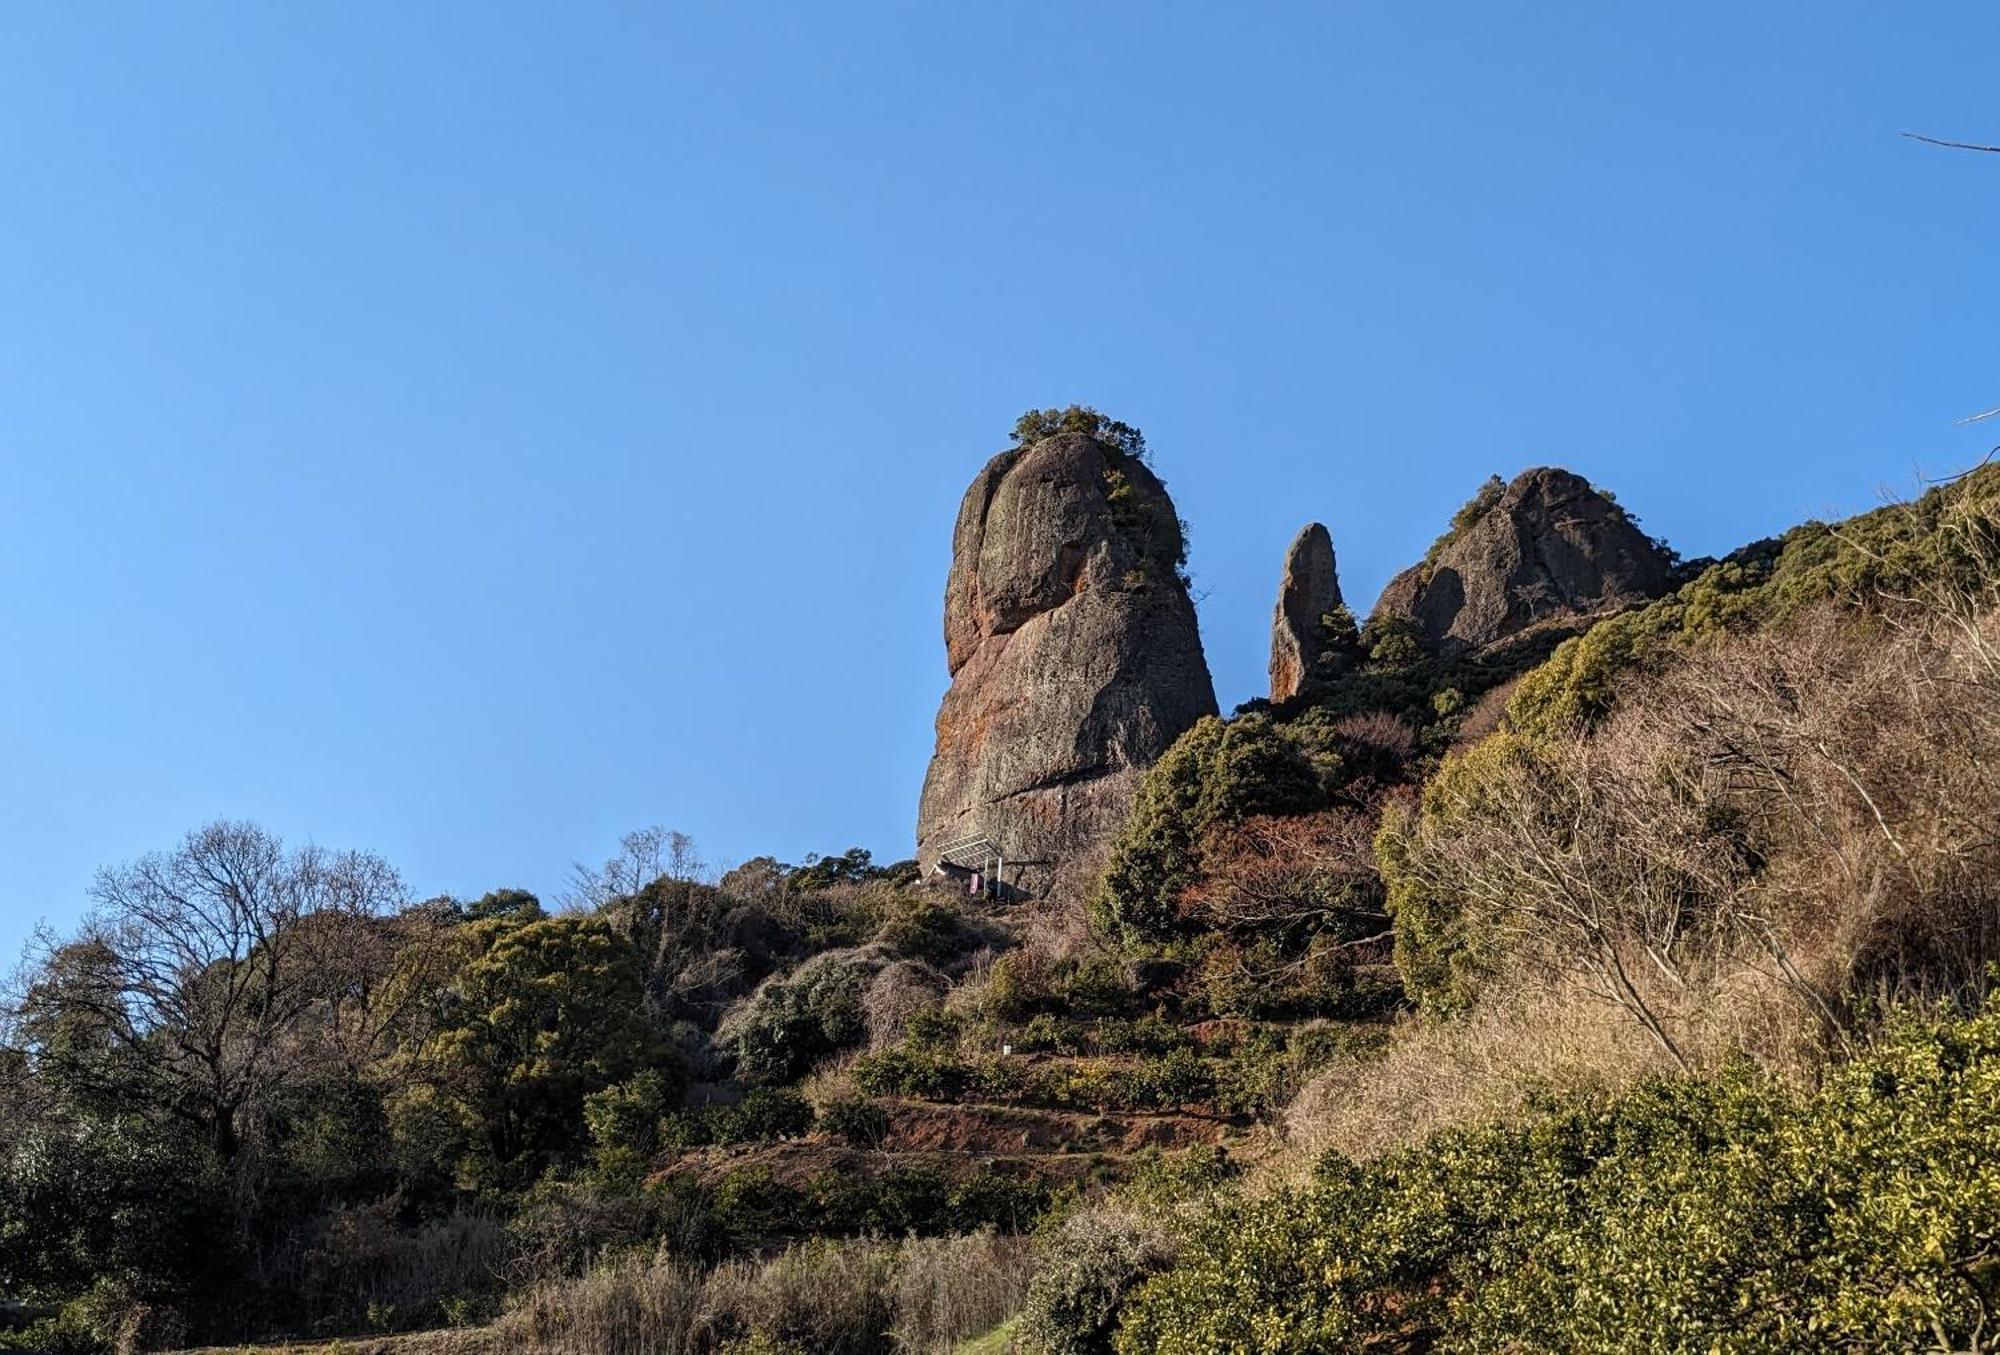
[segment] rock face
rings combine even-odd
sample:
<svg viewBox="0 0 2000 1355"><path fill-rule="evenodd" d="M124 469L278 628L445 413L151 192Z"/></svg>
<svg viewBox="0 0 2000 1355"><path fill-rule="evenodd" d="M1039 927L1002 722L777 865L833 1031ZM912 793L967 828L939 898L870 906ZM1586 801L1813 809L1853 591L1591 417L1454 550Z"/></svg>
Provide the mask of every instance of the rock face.
<svg viewBox="0 0 2000 1355"><path fill-rule="evenodd" d="M1282 702L1297 694L1306 674L1323 651L1325 629L1321 620L1342 602L1330 534L1323 525L1314 521L1301 530L1287 552L1274 614L1269 669L1271 702Z"/></svg>
<svg viewBox="0 0 2000 1355"><path fill-rule="evenodd" d="M1495 479L1459 516L1430 559L1396 576L1383 591L1372 618L1401 617L1412 623L1419 643L1435 653L1454 654L1490 645L1552 618L1589 615L1622 608L1662 595L1668 588L1672 560L1614 503L1578 475L1556 468L1537 468L1502 486Z"/></svg>
<svg viewBox="0 0 2000 1355"><path fill-rule="evenodd" d="M942 845L976 833L992 838L1006 854L1005 885L1017 893L1080 900L1094 876L1108 838L1122 826L1141 775L1185 729L1217 708L1191 601L1178 572L1182 531L1165 488L1144 464L1083 434L1070 433L997 455L973 481L958 512L943 628L952 683L938 712L936 749L923 788L918 821L918 861L928 873Z"/></svg>

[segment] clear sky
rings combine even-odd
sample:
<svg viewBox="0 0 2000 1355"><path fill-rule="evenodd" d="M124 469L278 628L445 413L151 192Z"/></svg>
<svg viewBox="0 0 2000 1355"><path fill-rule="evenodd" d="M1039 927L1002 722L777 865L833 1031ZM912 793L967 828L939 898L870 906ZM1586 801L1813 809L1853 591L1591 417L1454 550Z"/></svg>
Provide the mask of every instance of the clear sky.
<svg viewBox="0 0 2000 1355"><path fill-rule="evenodd" d="M631 826L678 825L718 861L861 846L906 855L944 667L938 622L952 515L965 484L1026 406L1084 402L1143 427L1192 534L1204 636L1225 708L1260 692L1280 552L1307 518L1330 525L1350 598L1365 605L1486 475L1554 461L1592 476L1688 554L1711 553L1977 459L1997 432L1952 421L1999 402L2000 158L1920 147L1898 131L2000 141L2000 7L1984 4L934 3L107 5L69 1L0 10L0 955L12 956L35 918L71 925L91 874L219 815L390 857L418 893L556 888L573 858L600 859Z"/></svg>

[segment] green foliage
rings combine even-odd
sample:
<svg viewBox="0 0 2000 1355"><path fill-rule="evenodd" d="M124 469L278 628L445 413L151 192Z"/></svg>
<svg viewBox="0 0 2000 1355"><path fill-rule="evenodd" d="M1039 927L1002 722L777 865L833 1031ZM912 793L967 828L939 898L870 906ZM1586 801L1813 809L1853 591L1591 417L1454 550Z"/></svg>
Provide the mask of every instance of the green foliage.
<svg viewBox="0 0 2000 1355"><path fill-rule="evenodd" d="M965 1024L963 1018L940 1003L932 1003L912 1013L905 1025L905 1038L913 1048L942 1051L956 1048L961 1038Z"/></svg>
<svg viewBox="0 0 2000 1355"><path fill-rule="evenodd" d="M1392 668L1410 664L1421 658L1422 652L1415 623L1406 617L1394 614L1372 618L1360 636L1359 643L1371 661L1378 665Z"/></svg>
<svg viewBox="0 0 2000 1355"><path fill-rule="evenodd" d="M1114 530L1133 547L1138 564L1124 582L1135 589L1170 580L1186 585L1187 523L1176 518L1149 469L1145 440L1137 428L1109 418L1091 407L1074 405L1061 409L1030 410L1017 421L1012 435L1015 446L1025 448L1050 437L1067 434L1087 436L1109 453L1103 473L1103 488Z"/></svg>
<svg viewBox="0 0 2000 1355"><path fill-rule="evenodd" d="M1453 1131L1365 1166L1330 1158L1312 1185L1255 1199L1229 1198L1193 1228L1175 1267L1140 1291L1125 1313L1119 1348L1135 1352L1302 1351L1354 1348L1394 1339L1434 1341L1439 1351L1596 1350L1723 1351L1964 1348L2000 1291L1990 1251L2000 1211L2000 1012L1965 1019L1897 1019L1876 1048L1804 1096L1741 1066L1715 1078L1658 1081L1611 1100L1574 1099L1525 1124Z"/></svg>
<svg viewBox="0 0 2000 1355"><path fill-rule="evenodd" d="M799 867L782 867L787 885L793 889L808 891L825 889L838 884L858 884L879 878L881 873L873 864L871 852L864 848L854 847L839 855L821 856L816 854L808 855Z"/></svg>
<svg viewBox="0 0 2000 1355"><path fill-rule="evenodd" d="M1122 1304L1132 1289L1161 1266L1164 1256L1161 1238L1135 1216L1116 1211L1096 1211L1071 1217L1046 1246L1039 1269L1031 1280L1017 1334L1018 1346L1029 1355L1104 1355L1111 1350Z"/></svg>
<svg viewBox="0 0 2000 1355"><path fill-rule="evenodd" d="M1321 1024L1286 1028L1257 1027L1241 1039L1218 1066L1214 1096L1216 1107L1227 1113L1273 1118L1288 1106L1315 1071L1339 1059L1360 1059L1372 1056L1386 1041L1381 1030L1370 1027Z"/></svg>
<svg viewBox="0 0 2000 1355"><path fill-rule="evenodd" d="M1103 479L1106 501L1114 530L1133 546L1139 564L1124 582L1130 587L1144 587L1150 583L1170 579L1187 587L1188 525L1174 516L1163 493L1150 492L1135 481L1134 473L1113 463L1105 467ZM1150 475L1141 469L1137 474Z"/></svg>
<svg viewBox="0 0 2000 1355"><path fill-rule="evenodd" d="M484 1125L485 1150L500 1164L570 1150L584 1137L584 1098L648 1068L665 1070L666 1050L643 1018L643 980L639 957L627 941L599 918L563 915L520 924L494 921L462 927L450 942L466 958L452 992L448 1015L421 1055L422 1064L462 1107L455 1115Z"/></svg>
<svg viewBox="0 0 2000 1355"><path fill-rule="evenodd" d="M1505 482L1496 474L1489 477L1468 501L1455 512L1448 528L1428 549L1422 561L1426 565L1433 564L1452 543L1476 526L1498 503L1506 488Z"/></svg>
<svg viewBox="0 0 2000 1355"><path fill-rule="evenodd" d="M198 1281L206 1269L228 1256L219 1165L195 1133L162 1131L136 1116L88 1116L46 1120L0 1143L0 1295L54 1306L101 1281L113 1279L139 1295L169 1294Z"/></svg>
<svg viewBox="0 0 2000 1355"><path fill-rule="evenodd" d="M1171 1022L1156 1014L1134 1019L1110 1017L1092 1019L1064 1018L1045 1012L1033 1018L1009 1040L1018 1050L1068 1055L1133 1053L1161 1055L1192 1046L1192 1040L1185 1027Z"/></svg>
<svg viewBox="0 0 2000 1355"><path fill-rule="evenodd" d="M897 1096L936 1101L970 1101L1028 1105L1083 1111L1176 1109L1212 1103L1217 1093L1217 1064L1184 1044L1131 1063L1100 1057L1044 1062L1017 1056L968 1058L955 1054L905 1045L862 1055L851 1068L858 1087L874 1096Z"/></svg>
<svg viewBox="0 0 2000 1355"><path fill-rule="evenodd" d="M1131 1105L1152 1107L1179 1107L1207 1103L1215 1098L1216 1085L1213 1064L1185 1046L1162 1055L1143 1059L1129 1075L1122 1090Z"/></svg>
<svg viewBox="0 0 2000 1355"><path fill-rule="evenodd" d="M1144 436L1137 428L1109 418L1091 407L1072 404L1068 407L1030 410L1022 415L1012 431L1012 440L1017 446L1026 447L1050 437L1066 434L1082 434L1126 456L1143 460L1147 454Z"/></svg>
<svg viewBox="0 0 2000 1355"><path fill-rule="evenodd" d="M466 919L474 922L499 919L514 922L527 922L539 920L546 916L538 898L530 892L518 889L500 889L488 893L464 907L463 912Z"/></svg>
<svg viewBox="0 0 2000 1355"><path fill-rule="evenodd" d="M1086 954L1047 963L1018 950L1000 956L990 968L981 1003L987 1015L998 1022L1019 1023L1041 1014L1083 1017L1128 1015L1139 1010L1139 996L1121 966L1106 956Z"/></svg>
<svg viewBox="0 0 2000 1355"><path fill-rule="evenodd" d="M664 1117L659 1126L659 1141L664 1148L683 1150L714 1145L735 1145L793 1138L811 1131L816 1117L810 1104L794 1090L758 1086L746 1092L739 1101L678 1110Z"/></svg>
<svg viewBox="0 0 2000 1355"><path fill-rule="evenodd" d="M1775 540L1760 542L1710 564L1677 591L1636 612L1612 618L1565 642L1545 665L1526 676L1508 705L1508 725L1532 739L1545 739L1592 726L1610 710L1618 679L1673 648L1789 618L1823 602L1868 609L1883 600L1920 593L1928 586L1977 584L2000 531L1995 508L2000 496L2000 467L1986 467L1956 482L1936 487L1910 504L1889 506L1834 524L1807 522Z"/></svg>
<svg viewBox="0 0 2000 1355"><path fill-rule="evenodd" d="M591 1094L584 1101L584 1118L600 1164L620 1159L644 1161L660 1147L660 1121L677 1098L677 1089L655 1069L648 1069L629 1079Z"/></svg>
<svg viewBox="0 0 2000 1355"><path fill-rule="evenodd" d="M939 897L936 891L925 891L916 895L899 899L873 939L900 955L936 965L945 965L970 948L977 938L955 906Z"/></svg>
<svg viewBox="0 0 2000 1355"><path fill-rule="evenodd" d="M1101 931L1134 942L1167 940L1181 931L1180 895L1201 878L1204 839L1210 831L1254 815L1296 813L1317 807L1324 800L1324 751L1308 746L1296 732L1255 713L1227 722L1207 716L1181 736L1142 780L1130 819L1115 841L1091 913Z"/></svg>
<svg viewBox="0 0 2000 1355"><path fill-rule="evenodd" d="M818 1123L820 1128L856 1147L871 1148L879 1147L888 1135L890 1120L886 1111L869 1099L857 1096L846 1096L829 1101L819 1112Z"/></svg>
<svg viewBox="0 0 2000 1355"><path fill-rule="evenodd" d="M762 1166L741 1167L727 1174L708 1197L708 1211L713 1226L734 1250L752 1250L801 1236L844 1236L862 1234L893 1236L959 1233L989 1226L1016 1231L1031 1228L1057 1198L1051 1184L1038 1176L1014 1174L988 1164L953 1181L927 1165L877 1172L825 1171L799 1186L787 1183Z"/></svg>
<svg viewBox="0 0 2000 1355"><path fill-rule="evenodd" d="M868 973L846 956L830 953L814 957L788 977L763 984L741 1012L733 1015L724 1032L732 1042L741 1072L748 1077L780 1081L795 1079L821 1057L858 1042L867 1032L861 1001Z"/></svg>
<svg viewBox="0 0 2000 1355"><path fill-rule="evenodd" d="M1419 808L1390 804L1376 839L1377 862L1387 889L1388 906L1395 932L1394 960L1407 994L1432 1015L1450 1015L1468 1008L1487 970L1494 938L1474 930L1464 917L1458 899L1432 890L1411 866L1411 852L1420 833L1450 833L1460 821L1483 814L1488 790L1503 781L1522 760L1534 757L1532 746L1521 736L1502 732L1447 760L1425 785Z"/></svg>
<svg viewBox="0 0 2000 1355"><path fill-rule="evenodd" d="M1301 946L1285 947L1278 936L1213 933L1201 938L1198 1001L1214 1016L1267 1020L1325 1017L1362 1020L1394 1010L1402 1000L1401 986L1357 972L1337 930L1330 928L1317 932Z"/></svg>

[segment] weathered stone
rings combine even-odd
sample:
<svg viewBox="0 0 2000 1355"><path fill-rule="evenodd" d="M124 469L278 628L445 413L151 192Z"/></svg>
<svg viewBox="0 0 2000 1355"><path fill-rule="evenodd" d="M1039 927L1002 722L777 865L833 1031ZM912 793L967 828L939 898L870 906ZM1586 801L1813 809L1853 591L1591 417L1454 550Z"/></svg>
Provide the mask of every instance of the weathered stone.
<svg viewBox="0 0 2000 1355"><path fill-rule="evenodd" d="M975 834L991 838L1006 854L1005 885L1023 894L1080 900L1100 865L1105 844L1126 819L1139 778L1181 732L1217 708L1191 601L1177 568L1182 534L1167 490L1144 464L1083 434L1063 434L996 456L971 483L958 515L943 621L952 681L937 716L937 741L919 805L918 857L928 873L943 844Z"/></svg>
<svg viewBox="0 0 2000 1355"><path fill-rule="evenodd" d="M1274 615L1269 669L1271 701L1282 702L1297 694L1307 673L1323 652L1326 632L1322 619L1342 602L1330 533L1316 521L1302 529L1287 552Z"/></svg>
<svg viewBox="0 0 2000 1355"><path fill-rule="evenodd" d="M1551 619L1593 615L1622 609L1664 594L1670 581L1670 554L1643 533L1622 509L1578 475L1555 467L1527 470L1504 488L1496 484L1473 503L1429 559L1393 578L1376 604L1374 619L1401 617L1413 625L1418 643L1434 653L1455 654L1493 644Z"/></svg>

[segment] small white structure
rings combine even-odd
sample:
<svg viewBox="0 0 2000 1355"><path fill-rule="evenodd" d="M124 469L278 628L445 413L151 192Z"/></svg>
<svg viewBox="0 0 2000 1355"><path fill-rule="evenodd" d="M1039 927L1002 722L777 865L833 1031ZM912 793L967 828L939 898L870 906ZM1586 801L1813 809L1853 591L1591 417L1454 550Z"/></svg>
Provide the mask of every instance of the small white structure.
<svg viewBox="0 0 2000 1355"><path fill-rule="evenodd" d="M931 880L952 884L970 895L983 895L999 902L1008 896L1003 880L1005 856L999 845L985 835L971 835L943 844L938 851L938 858L931 871Z"/></svg>

